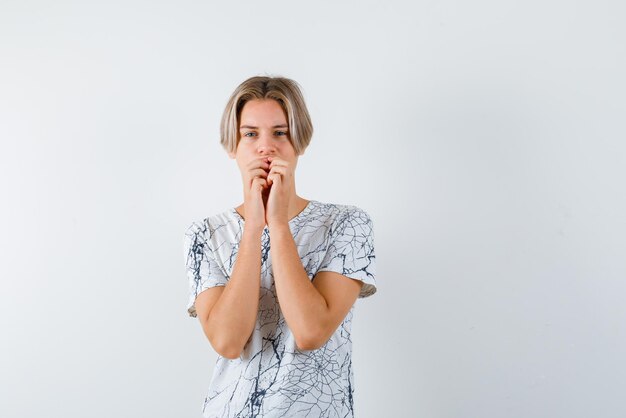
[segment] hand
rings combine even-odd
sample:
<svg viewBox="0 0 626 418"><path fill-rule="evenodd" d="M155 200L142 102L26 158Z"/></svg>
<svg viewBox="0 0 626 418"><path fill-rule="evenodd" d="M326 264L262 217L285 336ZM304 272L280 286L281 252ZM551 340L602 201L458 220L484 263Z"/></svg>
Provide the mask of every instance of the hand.
<svg viewBox="0 0 626 418"><path fill-rule="evenodd" d="M244 186L244 203L245 225L249 227L262 229L266 225L265 214L265 206L269 196L269 185L267 180L269 169L269 164L268 157L263 156L257 158L249 163L244 167L240 167Z"/></svg>
<svg viewBox="0 0 626 418"><path fill-rule="evenodd" d="M265 217L267 226L282 224L288 225L288 209L290 194L293 189L294 176L293 173L294 169L287 161L274 157L268 157L270 162L270 170L267 176L267 183L270 187L269 196L266 206Z"/></svg>

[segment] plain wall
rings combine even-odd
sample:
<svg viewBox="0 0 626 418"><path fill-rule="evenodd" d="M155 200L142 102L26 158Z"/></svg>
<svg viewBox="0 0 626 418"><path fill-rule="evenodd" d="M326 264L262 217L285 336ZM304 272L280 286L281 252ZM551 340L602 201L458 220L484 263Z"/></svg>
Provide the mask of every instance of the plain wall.
<svg viewBox="0 0 626 418"><path fill-rule="evenodd" d="M219 119L230 92L248 76L269 74L292 77L302 85L315 127L314 141L298 163L297 190L304 198L362 206L374 219L378 293L356 303L353 329L356 416L360 418L392 416L447 418L554 417L626 417L622 394L626 381L626 308L625 129L624 125L626 9L621 1L463 1L243 2L157 1L59 2L3 0L0 4L0 251L0 330L0 417L199 417L216 358L196 319L186 316L188 289L182 249L184 230L190 223L243 202L239 171L219 145Z"/></svg>

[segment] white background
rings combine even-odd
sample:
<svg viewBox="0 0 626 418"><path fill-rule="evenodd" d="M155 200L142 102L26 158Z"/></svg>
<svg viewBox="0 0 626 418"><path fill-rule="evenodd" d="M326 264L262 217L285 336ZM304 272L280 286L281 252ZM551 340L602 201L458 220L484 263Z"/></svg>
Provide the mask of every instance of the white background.
<svg viewBox="0 0 626 418"><path fill-rule="evenodd" d="M305 198L362 206L374 219L379 292L357 302L353 325L356 416L365 417L626 417L623 392L626 381L625 349L626 231L624 98L626 93L626 8L621 1L444 1L264 2L122 1L93 2L1 1L0 6L0 224L1 276L0 413L1 417L198 417L216 357L197 322L186 314L188 291L182 248L184 231L191 222L242 203L239 171L219 145L219 120L228 96L241 81L252 75L284 75L301 83L315 126L313 141L297 166L297 192Z"/></svg>

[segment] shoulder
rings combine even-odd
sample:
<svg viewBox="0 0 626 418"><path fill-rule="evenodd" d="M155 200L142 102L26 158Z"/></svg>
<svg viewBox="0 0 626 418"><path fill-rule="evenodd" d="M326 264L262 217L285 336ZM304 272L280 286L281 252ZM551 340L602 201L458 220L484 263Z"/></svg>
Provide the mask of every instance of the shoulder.
<svg viewBox="0 0 626 418"><path fill-rule="evenodd" d="M188 239L198 240L206 242L210 240L215 236L229 229L234 224L239 224L234 209L229 209L219 213L200 219L193 220L185 229L185 238Z"/></svg>
<svg viewBox="0 0 626 418"><path fill-rule="evenodd" d="M372 225L372 220L368 212L362 208L353 204L339 203L328 203L316 201L312 201L313 207L311 211L311 215L317 217L323 217L328 219L332 225L336 226L347 223L351 223L355 225Z"/></svg>

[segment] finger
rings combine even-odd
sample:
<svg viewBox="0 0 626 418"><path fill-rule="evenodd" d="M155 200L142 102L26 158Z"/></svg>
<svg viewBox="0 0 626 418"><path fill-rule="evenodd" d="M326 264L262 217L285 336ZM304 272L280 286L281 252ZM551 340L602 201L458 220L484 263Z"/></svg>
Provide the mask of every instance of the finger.
<svg viewBox="0 0 626 418"><path fill-rule="evenodd" d="M268 171L265 170L261 168L257 168L249 171L250 177L254 178L259 177L265 178L267 177Z"/></svg>
<svg viewBox="0 0 626 418"><path fill-rule="evenodd" d="M268 176L268 181L271 181L272 184L275 183L281 184L281 179L282 181L281 174L279 173L270 173Z"/></svg>
<svg viewBox="0 0 626 418"><path fill-rule="evenodd" d="M289 165L287 161L280 159L277 158L270 160L270 168L274 167L275 166L279 166L288 167Z"/></svg>
<svg viewBox="0 0 626 418"><path fill-rule="evenodd" d="M273 166L269 174L270 175L273 173L279 173L284 176L286 176L288 171L286 167Z"/></svg>
<svg viewBox="0 0 626 418"><path fill-rule="evenodd" d="M289 170L283 167L274 167L270 173L268 174L268 178L278 176L279 180L282 184L282 181L289 181L285 179L287 179L289 174ZM276 181L273 178L272 181Z"/></svg>
<svg viewBox="0 0 626 418"><path fill-rule="evenodd" d="M277 181L276 180L277 177L279 181L283 179L279 177L284 175L276 170L274 171L270 171L270 173L268 173L267 180L270 185Z"/></svg>
<svg viewBox="0 0 626 418"><path fill-rule="evenodd" d="M246 169L250 170L256 168L269 167L269 162L267 157L258 157L246 164Z"/></svg>
<svg viewBox="0 0 626 418"><path fill-rule="evenodd" d="M251 189L254 190L262 190L267 187L268 187L268 183L266 179L261 178L257 177L252 180L252 184Z"/></svg>

